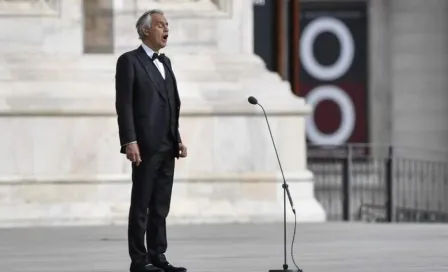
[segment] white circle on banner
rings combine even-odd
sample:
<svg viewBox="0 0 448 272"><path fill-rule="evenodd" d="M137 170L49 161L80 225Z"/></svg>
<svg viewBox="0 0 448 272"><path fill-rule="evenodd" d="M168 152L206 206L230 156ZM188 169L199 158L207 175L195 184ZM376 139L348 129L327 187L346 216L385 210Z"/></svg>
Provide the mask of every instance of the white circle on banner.
<svg viewBox="0 0 448 272"><path fill-rule="evenodd" d="M310 75L319 80L334 80L344 75L352 65L355 53L354 46L354 40L350 31L344 23L337 19L330 17L321 17L314 20L306 26L300 39L300 58L304 67ZM341 46L339 55L337 61L330 66L323 66L317 61L314 55L313 49L315 41L318 35L325 32L329 32L335 35L339 41Z"/></svg>
<svg viewBox="0 0 448 272"><path fill-rule="evenodd" d="M344 144L350 137L355 127L356 118L354 105L351 99L343 90L336 86L332 85L326 85L317 87L309 92L306 97L306 102L316 109L319 103L325 100L330 100L337 104L341 112L341 122L339 127L333 134L324 134L317 128L313 114L307 117L306 124L306 131L308 139L315 144L332 145L337 145Z"/></svg>

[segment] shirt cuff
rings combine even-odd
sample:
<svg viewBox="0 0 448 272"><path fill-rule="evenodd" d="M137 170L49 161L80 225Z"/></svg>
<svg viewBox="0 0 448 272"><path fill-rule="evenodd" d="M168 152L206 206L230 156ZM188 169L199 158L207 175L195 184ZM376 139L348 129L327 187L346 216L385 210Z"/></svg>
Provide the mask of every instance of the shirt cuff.
<svg viewBox="0 0 448 272"><path fill-rule="evenodd" d="M137 143L137 141L133 141L122 145L123 147L133 143Z"/></svg>

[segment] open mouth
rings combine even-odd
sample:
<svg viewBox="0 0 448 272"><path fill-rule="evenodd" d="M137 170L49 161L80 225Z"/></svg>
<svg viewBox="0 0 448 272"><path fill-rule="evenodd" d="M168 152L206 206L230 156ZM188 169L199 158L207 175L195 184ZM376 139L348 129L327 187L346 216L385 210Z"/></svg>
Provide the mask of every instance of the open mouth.
<svg viewBox="0 0 448 272"><path fill-rule="evenodd" d="M165 42L166 42L168 38L168 34L166 34L162 36L162 40Z"/></svg>

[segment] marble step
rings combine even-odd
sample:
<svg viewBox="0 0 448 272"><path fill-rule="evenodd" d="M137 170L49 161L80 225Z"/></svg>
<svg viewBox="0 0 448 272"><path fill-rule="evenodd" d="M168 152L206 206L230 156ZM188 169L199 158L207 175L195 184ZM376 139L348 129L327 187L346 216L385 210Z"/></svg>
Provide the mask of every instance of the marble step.
<svg viewBox="0 0 448 272"><path fill-rule="evenodd" d="M89 81L59 81L52 80L48 81L0 81L0 96L33 96L37 95L54 96L56 97L60 95L65 96L109 96L115 94L115 88L113 80L99 82ZM192 81L180 81L178 82L180 92L199 91L209 92L216 91L234 91L248 89L277 89L279 84L285 84L276 73L267 73L262 77L258 77L245 80L241 79L233 81L227 80L218 80L206 82Z"/></svg>
<svg viewBox="0 0 448 272"><path fill-rule="evenodd" d="M57 68L57 69L74 67L77 68L90 69L105 68L115 70L116 61L121 54L109 55L99 55L95 54L77 55L35 55L37 56L13 54L11 55L0 55L0 66L7 65L11 67L20 67L36 68L40 69L45 68ZM215 52L209 52L203 53L201 52L196 54L192 53L188 54L180 53L166 53L177 67L188 65L192 70L196 67L205 66L208 68L212 65L220 66L225 65L260 65L264 63L257 55L237 54L230 54Z"/></svg>
<svg viewBox="0 0 448 272"><path fill-rule="evenodd" d="M6 57L0 65L0 80L7 81L92 81L94 82L114 80L115 74L115 69L117 56L86 56L84 57L62 57L40 58ZM172 58L174 68L179 81L196 82L231 81L239 81L245 79L271 77L271 73L267 72L264 63L256 56L229 56L217 54L213 56L183 55L174 55Z"/></svg>
<svg viewBox="0 0 448 272"><path fill-rule="evenodd" d="M36 82L57 81L59 82L86 81L94 83L109 81L113 81L115 77L115 72L100 70L102 71L70 70L65 69L57 70L29 70L21 69L8 74L3 74L0 80L12 82ZM197 82L238 81L255 78L270 78L272 74L264 74L262 69L242 70L241 71L229 69L227 70L224 69L219 71L202 70L192 71L184 71L176 73L178 81Z"/></svg>
<svg viewBox="0 0 448 272"><path fill-rule="evenodd" d="M115 92L113 83L97 84L90 82L78 82L47 82L43 83L29 82L10 83L0 82L0 114L32 114L41 113L60 114L64 112L80 114L115 114ZM247 97L255 94L260 101L270 101L264 106L268 112L279 110L279 105L286 110L285 103L293 103L289 83L281 80L279 76L273 77L269 80L260 80L256 79L238 82L223 82L199 83L179 82L179 88L180 96L183 102L183 113L199 113L214 110L225 112L229 111L233 113L248 110ZM253 107L254 111L259 110Z"/></svg>

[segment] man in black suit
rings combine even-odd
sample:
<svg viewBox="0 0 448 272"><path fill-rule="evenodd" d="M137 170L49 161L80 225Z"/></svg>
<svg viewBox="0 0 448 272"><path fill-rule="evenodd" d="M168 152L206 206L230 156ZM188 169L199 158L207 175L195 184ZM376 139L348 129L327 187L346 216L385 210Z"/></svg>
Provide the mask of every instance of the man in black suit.
<svg viewBox="0 0 448 272"><path fill-rule="evenodd" d="M164 254L167 248L166 225L166 218L169 212L175 164L175 159L187 157L187 149L181 140L178 127L179 122L180 100L175 76L172 69L170 59L163 54L159 54L159 50L166 46L168 37L168 23L161 10L151 10L143 14L138 20L136 26L142 45L135 50L125 53L118 58L116 70L116 110L118 117L118 125L121 150L132 163L132 190L128 230L128 243L131 260L130 272L148 271L161 272L182 272L187 270L182 267L175 267L168 262ZM145 232L146 234L146 249L145 246Z"/></svg>

